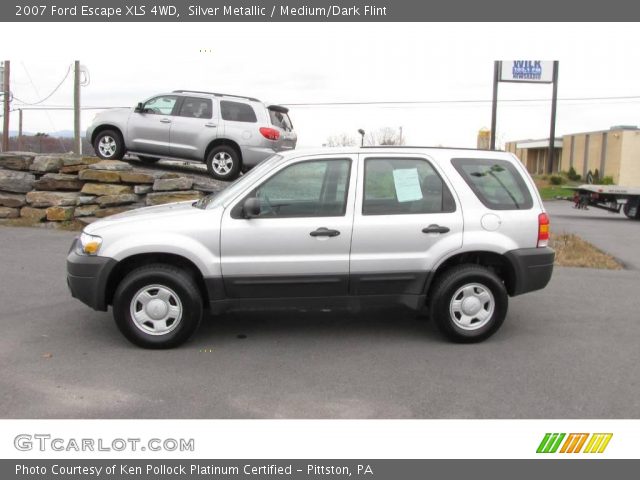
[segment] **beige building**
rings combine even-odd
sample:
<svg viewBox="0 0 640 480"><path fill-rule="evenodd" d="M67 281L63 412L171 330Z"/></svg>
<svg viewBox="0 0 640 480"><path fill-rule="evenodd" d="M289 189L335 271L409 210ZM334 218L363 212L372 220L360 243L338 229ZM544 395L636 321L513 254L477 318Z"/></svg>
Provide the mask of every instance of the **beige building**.
<svg viewBox="0 0 640 480"><path fill-rule="evenodd" d="M628 186L640 186L640 128L628 126L615 126L608 130L564 135L561 140L556 138L556 154L557 162L554 162L553 172L562 171L566 172L572 167L584 180L590 170L593 174L597 168L600 177L611 176L616 184ZM505 149L516 154L526 166L530 173L546 173L546 151L549 140L527 140L507 143Z"/></svg>
<svg viewBox="0 0 640 480"><path fill-rule="evenodd" d="M549 154L549 139L542 139L540 140L524 140L511 142L507 142L504 150L514 153L523 163L531 174L543 174L547 172L547 162ZM563 140L556 137L554 144L554 163L552 171L557 172L561 170L562 154Z"/></svg>

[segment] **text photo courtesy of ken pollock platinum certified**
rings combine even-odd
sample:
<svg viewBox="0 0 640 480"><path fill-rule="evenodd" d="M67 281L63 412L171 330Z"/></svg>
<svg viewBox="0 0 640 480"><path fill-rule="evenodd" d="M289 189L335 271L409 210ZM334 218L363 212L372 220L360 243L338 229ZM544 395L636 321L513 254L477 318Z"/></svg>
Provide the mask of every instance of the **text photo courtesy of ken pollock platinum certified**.
<svg viewBox="0 0 640 480"><path fill-rule="evenodd" d="M44 14L61 20L76 17L84 18L88 20L94 19L113 20L123 17L148 17L152 18L171 17L177 20L182 16L189 17L195 17L205 21L212 19L237 18L280 18L284 17L299 18L311 18L316 17L332 19L337 17L352 18L360 18L383 17L387 16L387 6L366 5L346 7L335 5L317 7L305 5L300 6L282 5L274 5L270 8L258 5L244 6L225 5L221 6L186 5L127 5L123 7L81 5L67 6L26 6L16 6L16 16L36 17Z"/></svg>
<svg viewBox="0 0 640 480"><path fill-rule="evenodd" d="M363 476L374 477L374 469L371 464L366 463L345 465L303 464L299 462L295 465L282 462L278 464L266 463L250 463L236 462L238 465L209 465L202 463L184 463L164 464L160 462L154 464L132 465L126 462L112 465L82 465L58 464L52 461L50 466L39 465L31 466L16 463L15 475L19 477L52 475L64 477L78 475L97 478L112 477L144 476L156 475L165 478L183 476L278 476L291 476L296 473L314 477L319 475L324 476Z"/></svg>

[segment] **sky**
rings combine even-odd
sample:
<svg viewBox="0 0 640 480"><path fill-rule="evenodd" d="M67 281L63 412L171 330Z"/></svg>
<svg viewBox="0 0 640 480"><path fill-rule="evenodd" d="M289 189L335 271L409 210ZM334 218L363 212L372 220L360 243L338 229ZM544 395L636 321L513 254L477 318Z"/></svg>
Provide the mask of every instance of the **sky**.
<svg viewBox="0 0 640 480"><path fill-rule="evenodd" d="M637 24L509 23L409 23L319 23L59 24L0 24L0 41L5 59L11 60L13 94L23 101L34 102L48 95L65 75L70 64L77 59L90 70L90 84L82 89L82 105L104 107L131 106L157 93L180 89L215 91L256 97L274 103L481 100L485 103L366 106L291 106L290 115L298 135L300 147L321 146L329 136L345 133L356 138L360 127L367 132L386 127L402 130L407 144L475 147L478 129L490 127L493 60L539 59L560 61L556 134L606 129L614 125L640 125L640 64L637 60ZM549 137L551 85L499 84L497 143L513 140ZM32 132L73 129L71 112L25 111L23 130ZM44 105L72 106L72 75ZM565 98L639 96L634 100L576 101ZM97 110L82 112L82 129L88 127ZM10 130L18 130L18 112L12 115ZM507 102L511 99L541 99L536 102Z"/></svg>

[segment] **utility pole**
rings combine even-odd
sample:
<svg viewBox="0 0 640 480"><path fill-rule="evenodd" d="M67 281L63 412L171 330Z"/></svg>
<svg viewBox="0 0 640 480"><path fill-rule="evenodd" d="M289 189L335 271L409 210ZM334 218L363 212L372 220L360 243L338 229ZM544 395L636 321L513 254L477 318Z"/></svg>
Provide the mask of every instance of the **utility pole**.
<svg viewBox="0 0 640 480"><path fill-rule="evenodd" d="M553 84L552 101L551 112L550 131L548 155L547 173L549 174L553 173L553 165L555 158L555 130L556 122L557 100L559 65L559 61L553 61Z"/></svg>
<svg viewBox="0 0 640 480"><path fill-rule="evenodd" d="M9 151L9 131L10 109L10 61L5 59L3 66L4 66L3 79L3 91L4 107L3 128L2 147L2 151Z"/></svg>
<svg viewBox="0 0 640 480"><path fill-rule="evenodd" d="M19 120L18 141L18 151L22 151L23 147L22 139L23 135L23 109L18 109L19 115Z"/></svg>
<svg viewBox="0 0 640 480"><path fill-rule="evenodd" d="M82 155L82 149L80 131L80 61L76 60L74 64L74 143L73 152L78 155Z"/></svg>
<svg viewBox="0 0 640 480"><path fill-rule="evenodd" d="M500 74L501 62L496 60L494 63L493 89L492 104L492 113L490 133L490 143L489 150L496 150L496 134L497 112L498 86Z"/></svg>

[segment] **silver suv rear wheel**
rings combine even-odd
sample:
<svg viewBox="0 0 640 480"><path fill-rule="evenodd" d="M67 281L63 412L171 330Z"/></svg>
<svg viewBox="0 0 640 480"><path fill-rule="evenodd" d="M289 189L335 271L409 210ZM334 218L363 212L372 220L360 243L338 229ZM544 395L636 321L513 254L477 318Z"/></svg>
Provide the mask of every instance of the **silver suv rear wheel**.
<svg viewBox="0 0 640 480"><path fill-rule="evenodd" d="M430 315L435 321L437 327L443 334L453 341L463 343L479 342L494 334L501 326L505 318L508 307L508 296L504 283L492 270L478 265L466 264L453 267L446 271L435 279L435 287L430 297Z"/></svg>
<svg viewBox="0 0 640 480"><path fill-rule="evenodd" d="M238 177L241 167L241 161L240 156L236 149L227 145L222 145L212 149L207 156L207 168L210 175L217 180L229 181Z"/></svg>

